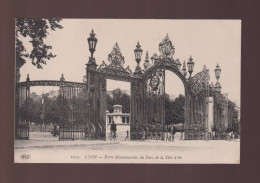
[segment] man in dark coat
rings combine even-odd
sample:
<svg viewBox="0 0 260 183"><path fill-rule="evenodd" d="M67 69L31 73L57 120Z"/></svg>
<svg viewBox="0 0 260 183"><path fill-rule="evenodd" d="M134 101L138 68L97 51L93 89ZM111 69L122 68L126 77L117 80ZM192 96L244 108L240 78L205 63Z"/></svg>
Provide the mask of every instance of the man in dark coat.
<svg viewBox="0 0 260 183"><path fill-rule="evenodd" d="M110 129L114 138L116 138L116 134L117 128L115 123L113 122L115 121L113 121L110 127Z"/></svg>
<svg viewBox="0 0 260 183"><path fill-rule="evenodd" d="M171 128L172 142L174 141L174 136L176 132L176 130L177 130L175 126L172 126Z"/></svg>

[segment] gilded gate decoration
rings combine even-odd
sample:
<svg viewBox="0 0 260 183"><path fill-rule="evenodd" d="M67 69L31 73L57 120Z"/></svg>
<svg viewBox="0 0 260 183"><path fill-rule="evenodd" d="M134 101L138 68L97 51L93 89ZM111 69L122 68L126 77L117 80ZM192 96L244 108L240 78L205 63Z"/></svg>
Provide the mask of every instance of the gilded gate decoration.
<svg viewBox="0 0 260 183"><path fill-rule="evenodd" d="M142 69L140 65L142 52L141 45L138 43L134 51L136 58L137 66L133 72L128 65L126 68L124 65L126 61L117 42L113 47L111 53L108 54L107 63L104 61L98 66L93 55L96 50L97 39L93 30L88 39L91 56L86 66L86 74L82 83L67 82L62 75L61 81L29 81L17 83L17 88L25 88L29 89L30 86L59 86L61 89L66 88L72 88L72 96L74 90L83 90L88 107L86 115L87 123L97 126L101 124L104 128L106 119L107 101L106 93L107 89L107 79L125 81L131 83L131 107L130 111L131 115L131 126L142 124L150 124L155 121L161 125L165 125L165 70L171 71L178 76L184 85L185 95L184 137L186 140L197 139L207 139L212 129L209 129L208 122L209 98L214 97L214 127L220 132L227 127L227 96L221 94L221 87L219 81L214 85L209 83L210 78L208 69L204 66L202 71L192 76L194 62L191 56L186 62L174 57L175 49L168 35L159 43L159 56L155 52L150 59L147 51ZM221 70L219 65L215 70L217 81L219 76Z"/></svg>

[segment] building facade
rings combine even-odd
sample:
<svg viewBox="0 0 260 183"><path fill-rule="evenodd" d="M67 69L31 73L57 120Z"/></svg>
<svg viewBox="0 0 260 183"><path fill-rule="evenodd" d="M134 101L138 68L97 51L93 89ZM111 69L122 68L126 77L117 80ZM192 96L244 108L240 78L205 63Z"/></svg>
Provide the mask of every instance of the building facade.
<svg viewBox="0 0 260 183"><path fill-rule="evenodd" d="M109 113L109 111L107 111L106 116L106 140L109 140L110 133L110 129L111 125L113 122L116 124L117 128L117 140L121 141L124 140L130 140L130 113L122 113L122 105L114 105L113 108L113 113Z"/></svg>

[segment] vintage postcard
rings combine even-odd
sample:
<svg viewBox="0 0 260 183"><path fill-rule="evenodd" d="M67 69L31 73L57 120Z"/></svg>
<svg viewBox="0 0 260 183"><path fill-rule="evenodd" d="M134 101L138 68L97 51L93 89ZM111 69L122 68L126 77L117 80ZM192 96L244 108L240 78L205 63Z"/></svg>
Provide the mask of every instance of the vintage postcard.
<svg viewBox="0 0 260 183"><path fill-rule="evenodd" d="M130 19L84 19L40 18L36 19L24 18L17 18L15 22L16 58L15 105L15 124L14 163L121 163L164 164L240 164L240 135L241 123L240 119L241 61L241 20L196 20Z"/></svg>

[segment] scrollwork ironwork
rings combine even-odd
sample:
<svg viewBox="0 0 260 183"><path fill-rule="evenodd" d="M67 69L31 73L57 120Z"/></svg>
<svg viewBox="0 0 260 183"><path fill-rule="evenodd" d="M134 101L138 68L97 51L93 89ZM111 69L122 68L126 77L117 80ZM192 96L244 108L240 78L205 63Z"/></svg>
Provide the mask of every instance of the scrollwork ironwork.
<svg viewBox="0 0 260 183"><path fill-rule="evenodd" d="M208 84L209 80L209 70L204 67L202 71L198 73L191 78L189 80L188 85L193 95L197 95L202 91L206 89L206 85L210 85Z"/></svg>
<svg viewBox="0 0 260 183"><path fill-rule="evenodd" d="M108 60L110 63L108 67L111 68L119 70L123 70L124 71L125 69L123 67L124 62L125 64L124 56L123 56L119 47L117 43L116 43L111 52L108 56Z"/></svg>
<svg viewBox="0 0 260 183"><path fill-rule="evenodd" d="M127 72L130 74L132 74L132 71L129 66L127 66L126 71Z"/></svg>
<svg viewBox="0 0 260 183"><path fill-rule="evenodd" d="M168 33L166 36L159 45L159 50L161 53L161 54L163 57L172 58L172 56L173 56L175 52L174 52L175 50L173 45L172 44L171 40L169 38Z"/></svg>
<svg viewBox="0 0 260 183"><path fill-rule="evenodd" d="M67 81L63 81L47 80L37 80L37 81L21 82L17 84L18 87L35 86L56 86L71 87L82 88L86 87L86 83L71 82Z"/></svg>
<svg viewBox="0 0 260 183"><path fill-rule="evenodd" d="M98 71L101 71L105 68L107 68L107 65L104 60L100 66L99 65Z"/></svg>
<svg viewBox="0 0 260 183"><path fill-rule="evenodd" d="M106 80L104 76L102 75L101 74L100 79L101 88L103 92L106 91Z"/></svg>

